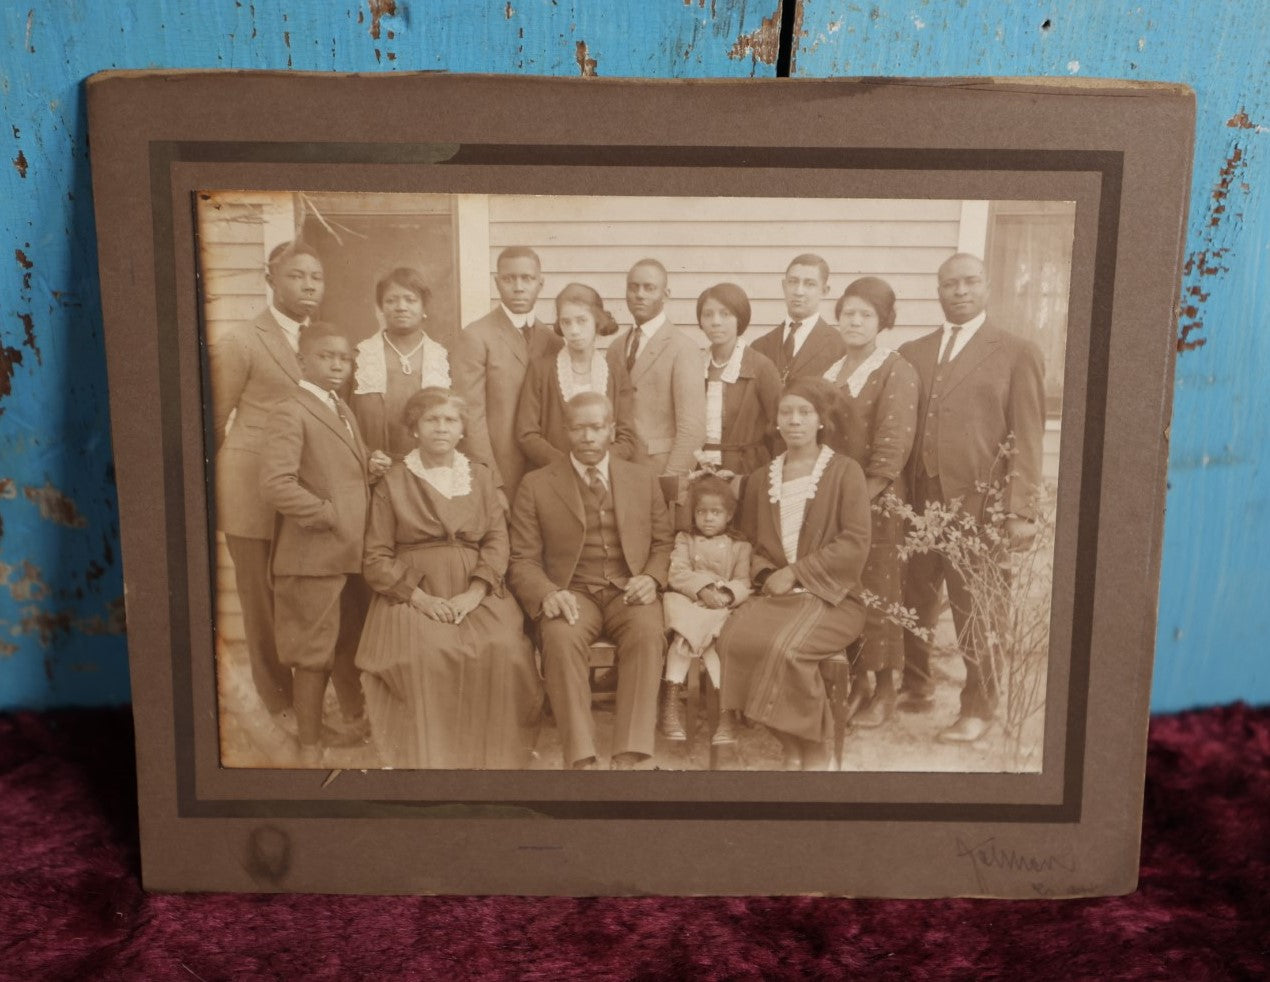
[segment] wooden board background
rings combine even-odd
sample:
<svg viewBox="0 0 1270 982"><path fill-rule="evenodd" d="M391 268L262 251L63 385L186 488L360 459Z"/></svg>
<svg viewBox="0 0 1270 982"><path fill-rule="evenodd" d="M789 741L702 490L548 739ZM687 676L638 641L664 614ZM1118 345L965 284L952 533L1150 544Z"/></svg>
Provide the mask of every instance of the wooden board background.
<svg viewBox="0 0 1270 982"><path fill-rule="evenodd" d="M361 71L415 70L668 77L764 77L776 74L781 14L780 0L518 0L480 5L460 0L201 0L141 0L129 8L108 0L13 1L0 8L0 99L6 120L0 199L0 708L119 703L128 700L120 567L83 102L83 78L107 68L232 68ZM1266 198L1270 128L1270 0L1183 4L1171 1L919 0L901 4L852 0L788 0L795 30L789 61L795 75L1116 77L1185 82L1197 92L1199 115L1187 261L1176 326L1182 353L1178 363L1153 709L1270 699L1265 653L1270 609L1263 596L1270 545L1270 491L1265 474L1270 430L1270 341L1266 286L1270 281L1270 210ZM657 142L656 130L632 129L632 141Z"/></svg>

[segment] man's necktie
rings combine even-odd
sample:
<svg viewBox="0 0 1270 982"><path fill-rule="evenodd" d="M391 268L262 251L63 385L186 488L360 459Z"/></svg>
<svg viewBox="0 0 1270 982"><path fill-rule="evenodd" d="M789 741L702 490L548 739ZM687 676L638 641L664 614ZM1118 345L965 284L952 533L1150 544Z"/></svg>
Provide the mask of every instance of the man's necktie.
<svg viewBox="0 0 1270 982"><path fill-rule="evenodd" d="M589 465L586 470L587 483L590 490L597 502L602 502L606 493L606 487L600 475L598 468Z"/></svg>
<svg viewBox="0 0 1270 982"><path fill-rule="evenodd" d="M632 370L637 357L643 330L636 324L631 333L631 340L626 359L626 364L628 372Z"/></svg>
<svg viewBox="0 0 1270 982"><path fill-rule="evenodd" d="M334 391L330 391L328 394L330 402L336 413L341 421L345 426L350 436L353 436L352 424L344 410L343 404Z"/></svg>
<svg viewBox="0 0 1270 982"><path fill-rule="evenodd" d="M795 357L795 335L802 325L802 321L792 321L789 326L783 343L782 350L783 367L788 371Z"/></svg>
<svg viewBox="0 0 1270 982"><path fill-rule="evenodd" d="M961 329L962 325L951 325L949 339L945 347L938 363L938 367L942 367L950 361L957 337L958 333Z"/></svg>

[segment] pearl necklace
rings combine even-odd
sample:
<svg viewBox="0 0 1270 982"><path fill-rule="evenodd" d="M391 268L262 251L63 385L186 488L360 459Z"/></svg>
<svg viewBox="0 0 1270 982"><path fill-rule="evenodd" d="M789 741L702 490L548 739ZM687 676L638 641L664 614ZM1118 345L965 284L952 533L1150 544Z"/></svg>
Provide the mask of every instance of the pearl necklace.
<svg viewBox="0 0 1270 982"><path fill-rule="evenodd" d="M410 352L403 354L392 342L386 332L383 336L385 342L398 356L401 370L403 374L408 376L413 374L413 368L410 362L411 358L422 349L426 342L427 338L426 332L421 338L419 342Z"/></svg>

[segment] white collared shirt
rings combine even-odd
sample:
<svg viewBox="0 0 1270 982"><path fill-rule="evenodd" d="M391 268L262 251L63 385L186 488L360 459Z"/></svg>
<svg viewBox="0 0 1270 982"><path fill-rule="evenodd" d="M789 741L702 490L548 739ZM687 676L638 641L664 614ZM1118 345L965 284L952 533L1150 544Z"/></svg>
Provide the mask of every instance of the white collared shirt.
<svg viewBox="0 0 1270 982"><path fill-rule="evenodd" d="M525 314L518 314L514 313L504 304L500 302L500 307L513 326L519 331L523 332L534 323L535 317L533 310Z"/></svg>
<svg viewBox="0 0 1270 982"><path fill-rule="evenodd" d="M590 480L587 471L593 466L599 473L600 478L605 486L606 490L611 490L611 484L609 470L609 456L608 452L596 465L587 465L581 462L571 453L569 458L576 472L585 484L589 485Z"/></svg>
<svg viewBox="0 0 1270 982"><path fill-rule="evenodd" d="M272 305L268 309L281 328L293 351L299 353L299 337L304 324L291 318Z"/></svg>
<svg viewBox="0 0 1270 982"><path fill-rule="evenodd" d="M640 331L642 335L640 342L640 349L642 350L646 342L651 339L656 332L666 323L666 315L664 310L656 316L643 324L636 324L634 330ZM627 351L629 352L630 337L627 340Z"/></svg>
<svg viewBox="0 0 1270 982"><path fill-rule="evenodd" d="M302 379L299 383L300 387L308 391L316 396L334 413L338 416L338 410L332 398L333 394L330 390L324 389L306 379Z"/></svg>
<svg viewBox="0 0 1270 982"><path fill-rule="evenodd" d="M947 346L953 324L945 320L941 330L940 349L937 364L955 357L963 350L977 331L984 323L986 319L986 310L961 326L953 343L952 351L946 360L944 356L944 350Z"/></svg>
<svg viewBox="0 0 1270 982"><path fill-rule="evenodd" d="M802 320L799 327L795 332L793 349L795 354L799 351L819 319L818 312ZM783 346L794 318L788 317L781 323L780 332L781 345Z"/></svg>

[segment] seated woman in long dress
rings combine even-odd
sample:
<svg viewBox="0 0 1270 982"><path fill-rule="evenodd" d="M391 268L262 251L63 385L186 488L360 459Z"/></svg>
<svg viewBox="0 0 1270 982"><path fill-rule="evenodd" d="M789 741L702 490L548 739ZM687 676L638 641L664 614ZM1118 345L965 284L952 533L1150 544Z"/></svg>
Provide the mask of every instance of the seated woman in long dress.
<svg viewBox="0 0 1270 982"><path fill-rule="evenodd" d="M629 390L619 391L602 352L597 350L597 337L613 336L618 330L617 322L606 309L598 292L583 283L569 283L556 297L557 331L564 339L564 346L557 352L534 359L529 365L521 392L516 421L516 439L532 470L568 455L571 446L567 430L565 405L573 396L583 392L595 392L607 396L615 411L616 437L609 451L623 459L641 462L646 458L645 448L635 433L631 419Z"/></svg>
<svg viewBox="0 0 1270 982"><path fill-rule="evenodd" d="M391 468L373 489L362 572L374 593L357 654L374 743L385 766L400 768L518 768L527 766L535 741L543 696L520 609L502 584L510 553L504 513L489 469L454 450L463 433L465 405L452 391L429 386L407 399L402 421L417 447Z"/></svg>
<svg viewBox="0 0 1270 982"><path fill-rule="evenodd" d="M919 382L916 370L897 352L878 345L878 333L894 326L896 297L888 282L876 277L862 277L849 284L836 306L837 323L848 353L824 375L837 389L841 412L835 448L853 458L864 470L869 497L873 503L871 548L862 577L864 589L887 607L903 604L902 565L898 550L904 536L904 521L890 501L909 501L905 469L915 439ZM860 728L878 727L892 717L897 701L897 684L904 665L903 627L880 606L870 606L864 631L852 662L851 723ZM875 677L871 693L868 681L869 672Z"/></svg>
<svg viewBox="0 0 1270 982"><path fill-rule="evenodd" d="M842 652L861 634L865 621L860 579L870 545L870 508L863 471L853 459L833 451L825 441L833 424L833 392L821 378L797 377L785 386L778 404L776 424L787 450L747 478L739 527L752 544L752 573L756 593L729 617L716 643L722 664L721 709L731 714L742 710L749 719L765 724L781 741L786 769L818 770L828 766L833 722L820 662Z"/></svg>
<svg viewBox="0 0 1270 982"><path fill-rule="evenodd" d="M406 401L422 389L431 386L447 388L451 385L447 350L426 333L424 328L431 292L418 270L400 266L382 277L376 284L376 305L384 327L357 344L353 393L349 400L368 450L399 460L415 448L414 438L400 423Z"/></svg>

